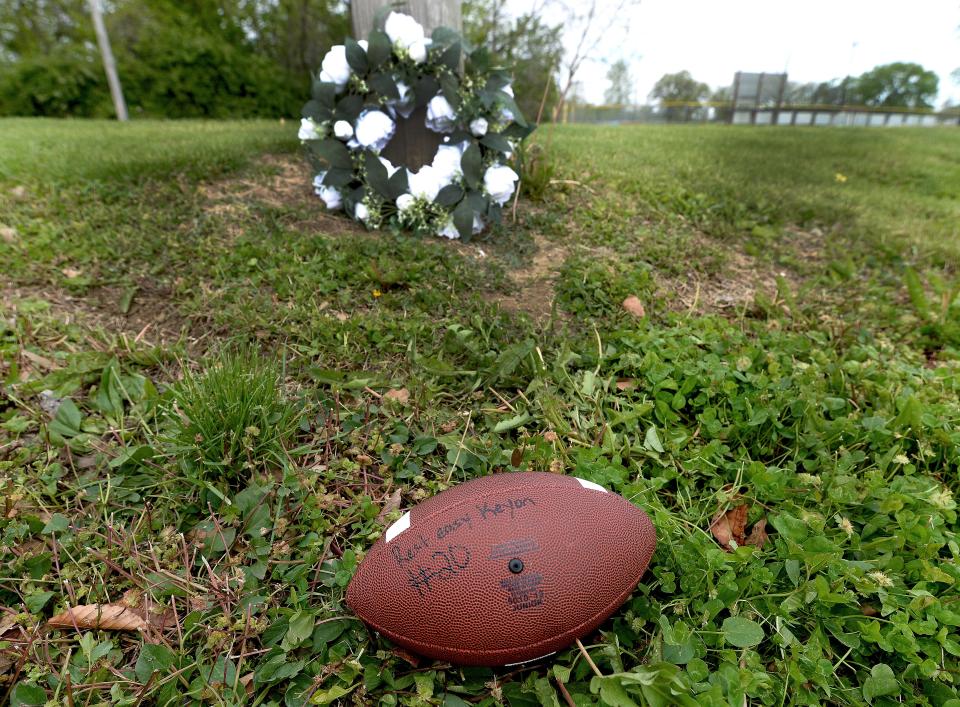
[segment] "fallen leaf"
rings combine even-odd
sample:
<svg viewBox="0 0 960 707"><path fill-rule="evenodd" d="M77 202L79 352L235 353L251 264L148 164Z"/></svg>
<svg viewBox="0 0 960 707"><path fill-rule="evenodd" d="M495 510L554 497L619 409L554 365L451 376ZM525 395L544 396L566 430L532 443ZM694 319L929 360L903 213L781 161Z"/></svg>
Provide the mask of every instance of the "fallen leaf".
<svg viewBox="0 0 960 707"><path fill-rule="evenodd" d="M865 604L860 606L860 611L862 615L869 617L878 616L879 612L873 605Z"/></svg>
<svg viewBox="0 0 960 707"><path fill-rule="evenodd" d="M415 668L419 667L421 660L419 656L402 648L398 647L393 647L392 652Z"/></svg>
<svg viewBox="0 0 960 707"><path fill-rule="evenodd" d="M144 631L149 624L146 619L129 607L121 605L107 604L93 604L76 606L52 618L46 623L49 628L62 628L95 629L129 631Z"/></svg>
<svg viewBox="0 0 960 707"><path fill-rule="evenodd" d="M253 682L255 674L251 672L239 678L239 682L243 687L248 696L252 695L255 689Z"/></svg>
<svg viewBox="0 0 960 707"><path fill-rule="evenodd" d="M82 275L82 271L74 268L67 267L61 270L62 274L69 279L73 279L78 277Z"/></svg>
<svg viewBox="0 0 960 707"><path fill-rule="evenodd" d="M383 522L386 517L392 512L400 509L401 503L401 489L397 488L392 494L387 495L384 501L382 509L378 516L378 521Z"/></svg>
<svg viewBox="0 0 960 707"><path fill-rule="evenodd" d="M623 301L622 306L629 313L639 318L645 317L645 308L641 301L635 296L631 295Z"/></svg>
<svg viewBox="0 0 960 707"><path fill-rule="evenodd" d="M50 359L25 349L21 350L21 355L39 367L48 370L54 370L58 368L57 364Z"/></svg>
<svg viewBox="0 0 960 707"><path fill-rule="evenodd" d="M633 379L618 379L616 384L616 388L621 391L626 391L633 390L636 386L636 381Z"/></svg>
<svg viewBox="0 0 960 707"><path fill-rule="evenodd" d="M10 193L16 199L24 199L27 195L27 191L24 186L20 185L13 188Z"/></svg>
<svg viewBox="0 0 960 707"><path fill-rule="evenodd" d="M745 504L726 511L721 510L715 515L710 525L710 531L724 550L729 551L733 550L730 544L732 539L739 546L745 543L745 529L748 506Z"/></svg>
<svg viewBox="0 0 960 707"><path fill-rule="evenodd" d="M524 451L523 447L518 447L514 449L511 455L511 465L516 468L519 467L523 460Z"/></svg>
<svg viewBox="0 0 960 707"><path fill-rule="evenodd" d="M3 226L0 229L0 239L8 243L14 243L16 240L18 235L17 230L11 227Z"/></svg>
<svg viewBox="0 0 960 707"><path fill-rule="evenodd" d="M409 400L410 394L407 388L402 388L400 389L390 390L384 394L383 398L385 399L394 400L402 404L407 404Z"/></svg>
<svg viewBox="0 0 960 707"><path fill-rule="evenodd" d="M763 548L768 540L768 535L765 529L767 521L764 517L754 524L749 535L746 539L745 544L759 548Z"/></svg>

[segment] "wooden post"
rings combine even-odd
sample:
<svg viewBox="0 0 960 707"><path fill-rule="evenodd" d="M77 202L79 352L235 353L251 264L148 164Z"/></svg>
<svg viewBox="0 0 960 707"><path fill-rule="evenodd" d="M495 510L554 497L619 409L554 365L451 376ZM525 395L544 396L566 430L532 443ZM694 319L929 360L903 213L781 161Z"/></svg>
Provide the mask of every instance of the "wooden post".
<svg viewBox="0 0 960 707"><path fill-rule="evenodd" d="M103 20L99 0L89 0L88 4L93 21L94 27L116 114L119 121L123 122L128 120L128 113L117 71L115 61L110 45L109 40Z"/></svg>
<svg viewBox="0 0 960 707"><path fill-rule="evenodd" d="M461 0L351 0L351 9L353 34L355 39L366 38L372 29L375 15L379 8L388 5L397 11L411 15L422 25L428 38L436 27L445 26L462 33ZM425 128L426 108L419 108L407 119L398 116L395 136L384 149L382 155L397 165L402 165L414 171L419 170L423 165L431 163L442 140L442 135Z"/></svg>

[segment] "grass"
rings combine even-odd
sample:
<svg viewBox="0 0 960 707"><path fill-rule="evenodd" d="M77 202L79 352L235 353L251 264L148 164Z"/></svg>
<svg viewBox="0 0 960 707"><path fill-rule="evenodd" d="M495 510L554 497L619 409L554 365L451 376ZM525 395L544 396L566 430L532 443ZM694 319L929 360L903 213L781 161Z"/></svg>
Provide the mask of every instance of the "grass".
<svg viewBox="0 0 960 707"><path fill-rule="evenodd" d="M240 704L527 705L960 704L960 556L957 515L960 369L958 365L960 132L949 129L886 130L564 126L537 138L553 147L531 200L521 200L516 221L468 245L361 231L320 210L295 151L294 126L271 123L101 123L16 120L0 122L0 379L0 476L5 502L0 531L0 692L13 704ZM647 576L622 609L583 645L531 666L492 671L432 664L395 650L348 614L342 594L364 552L394 518L421 499L473 476L517 468L575 474L613 488L651 513L661 542ZM140 634L104 628L50 629L45 622L72 606L116 604L143 622ZM620 305L630 294L641 298L646 314L638 319ZM733 524L733 541L715 536L717 518Z"/></svg>

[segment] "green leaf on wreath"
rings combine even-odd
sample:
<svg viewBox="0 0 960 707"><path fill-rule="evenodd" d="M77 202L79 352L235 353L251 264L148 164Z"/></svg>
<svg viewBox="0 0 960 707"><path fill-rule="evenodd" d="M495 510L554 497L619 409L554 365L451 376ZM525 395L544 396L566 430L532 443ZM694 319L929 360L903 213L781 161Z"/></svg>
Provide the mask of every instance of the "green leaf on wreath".
<svg viewBox="0 0 960 707"><path fill-rule="evenodd" d="M529 125L521 125L517 123L513 123L501 132L502 136L512 139L523 139L532 133L535 128Z"/></svg>
<svg viewBox="0 0 960 707"><path fill-rule="evenodd" d="M480 141L482 145L505 154L512 151L512 147L506 138L497 133L487 133Z"/></svg>
<svg viewBox="0 0 960 707"><path fill-rule="evenodd" d="M434 29L431 35L434 45L441 46L446 46L461 41L461 35L450 27L441 26Z"/></svg>
<svg viewBox="0 0 960 707"><path fill-rule="evenodd" d="M367 176L367 182L371 188L375 190L379 195L386 199L391 199L391 190L388 173L386 168L380 160L378 156L371 152L366 152L364 157Z"/></svg>
<svg viewBox="0 0 960 707"><path fill-rule="evenodd" d="M308 147L313 154L325 162L331 168L343 168L348 169L352 168L352 164L349 152L343 143L336 139L330 138L322 141L318 140L308 142Z"/></svg>
<svg viewBox="0 0 960 707"><path fill-rule="evenodd" d="M389 15L394 9L391 3L386 3L378 8L374 15L373 26L376 29L382 31L384 30L386 20Z"/></svg>
<svg viewBox="0 0 960 707"><path fill-rule="evenodd" d="M367 74L368 68L367 54L355 39L347 37L344 43L347 62L351 69L359 75Z"/></svg>
<svg viewBox="0 0 960 707"><path fill-rule="evenodd" d="M494 92L498 92L500 91L510 84L510 77L504 72L497 72L488 77L485 86L486 90Z"/></svg>
<svg viewBox="0 0 960 707"><path fill-rule="evenodd" d="M482 156L480 148L478 144L473 141L465 151L461 159L461 166L467 186L473 189L478 189L482 178Z"/></svg>
<svg viewBox="0 0 960 707"><path fill-rule="evenodd" d="M408 175L406 168L400 168L389 178L390 192L390 197L391 201L395 201L399 196L405 193L409 190Z"/></svg>
<svg viewBox="0 0 960 707"><path fill-rule="evenodd" d="M464 195L464 190L459 186L455 184L449 184L440 190L434 202L440 206L446 208L450 207L460 202Z"/></svg>
<svg viewBox="0 0 960 707"><path fill-rule="evenodd" d="M362 110L364 105L364 101L362 97L358 95L347 95L338 102L334 114L334 120L345 120L353 124L356 120Z"/></svg>
<svg viewBox="0 0 960 707"><path fill-rule="evenodd" d="M338 167L329 169L323 180L323 185L339 188L347 186L354 178L354 174L352 169Z"/></svg>
<svg viewBox="0 0 960 707"><path fill-rule="evenodd" d="M335 105L336 93L336 84L315 79L312 85L312 98L325 108L332 111Z"/></svg>
<svg viewBox="0 0 960 707"><path fill-rule="evenodd" d="M370 34L368 39L367 60L371 70L376 70L390 57L392 50L392 46L388 36L383 31L377 30L373 30Z"/></svg>
<svg viewBox="0 0 960 707"><path fill-rule="evenodd" d="M472 234L474 212L465 199L456 208L453 213L453 220L456 228L462 239L467 240Z"/></svg>
<svg viewBox="0 0 960 707"><path fill-rule="evenodd" d="M423 76L414 84L413 89L416 100L416 106L421 106L425 105L438 93L440 86L436 79L430 76Z"/></svg>
<svg viewBox="0 0 960 707"><path fill-rule="evenodd" d="M316 100L309 100L303 107L301 111L301 116L304 118L310 118L317 122L322 122L330 119L331 113L330 109L324 107L321 103Z"/></svg>
<svg viewBox="0 0 960 707"><path fill-rule="evenodd" d="M522 112L515 102L514 98L502 91L498 94L498 98L501 102L514 116L515 122L522 126L527 126L527 122Z"/></svg>
<svg viewBox="0 0 960 707"><path fill-rule="evenodd" d="M470 207L473 212L480 214L485 214L489 203L487 198L479 191L469 191L464 200Z"/></svg>
<svg viewBox="0 0 960 707"><path fill-rule="evenodd" d="M478 73L483 73L488 72L491 64L491 56L489 50L485 47L480 47L472 52L470 55L470 61L474 70Z"/></svg>
<svg viewBox="0 0 960 707"><path fill-rule="evenodd" d="M455 108L459 107L461 100L459 93L459 83L456 77L452 75L444 75L440 80L440 87L441 91L451 106Z"/></svg>
<svg viewBox="0 0 960 707"><path fill-rule="evenodd" d="M455 72L459 70L462 48L459 41L450 45L443 53L440 58L440 62L448 67L451 71Z"/></svg>
<svg viewBox="0 0 960 707"><path fill-rule="evenodd" d="M487 216L490 222L497 224L501 223L502 219L502 207L498 204L491 202L487 212Z"/></svg>
<svg viewBox="0 0 960 707"><path fill-rule="evenodd" d="M399 100L400 94L397 86L394 80L390 75L383 73L378 73L370 77L367 82L371 89L380 96L387 98Z"/></svg>

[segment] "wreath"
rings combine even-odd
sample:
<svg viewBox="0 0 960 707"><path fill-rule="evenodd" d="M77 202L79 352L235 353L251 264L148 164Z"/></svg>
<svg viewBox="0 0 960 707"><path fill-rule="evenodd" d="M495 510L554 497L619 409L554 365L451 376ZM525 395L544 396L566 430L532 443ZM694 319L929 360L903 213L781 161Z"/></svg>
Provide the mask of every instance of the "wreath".
<svg viewBox="0 0 960 707"><path fill-rule="evenodd" d="M313 187L328 209L341 209L370 229L389 227L466 240L492 222L500 222L502 208L515 192L519 176L510 165L520 141L533 131L515 102L508 71L497 65L486 48L471 48L455 30L440 26L427 39L422 26L408 14L381 12L367 41L349 39L329 50L312 85L312 99L303 107L300 136L317 171ZM395 134L398 117L406 119L421 107L426 107L425 128L444 135L432 161L414 172L379 155Z"/></svg>

